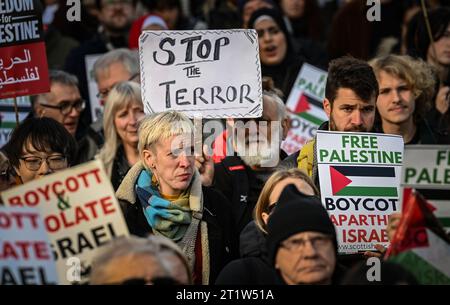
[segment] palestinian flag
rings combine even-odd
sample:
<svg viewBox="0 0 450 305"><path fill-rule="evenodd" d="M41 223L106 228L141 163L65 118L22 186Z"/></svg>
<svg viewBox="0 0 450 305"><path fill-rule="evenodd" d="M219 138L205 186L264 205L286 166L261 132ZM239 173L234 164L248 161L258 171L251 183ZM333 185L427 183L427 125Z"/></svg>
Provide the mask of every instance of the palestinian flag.
<svg viewBox="0 0 450 305"><path fill-rule="evenodd" d="M433 213L437 218L441 225L449 231L450 231L450 199L449 190L435 189L418 189L418 192L423 195L423 196L432 207L433 205Z"/></svg>
<svg viewBox="0 0 450 305"><path fill-rule="evenodd" d="M450 239L445 233L423 196L416 192L412 192L411 189L406 189L404 194L403 211L402 217L400 223L388 249L385 258L401 265L415 276L419 283L424 284L450 284Z"/></svg>
<svg viewBox="0 0 450 305"><path fill-rule="evenodd" d="M323 106L321 102L302 93L299 98L296 104L294 109L291 111L298 116L306 120L310 123L317 125L321 125L326 120L326 116L323 110Z"/></svg>
<svg viewBox="0 0 450 305"><path fill-rule="evenodd" d="M330 176L333 196L343 196L386 197L398 197L397 187L394 186L398 184L396 177L394 167L359 166L337 166L330 166Z"/></svg>

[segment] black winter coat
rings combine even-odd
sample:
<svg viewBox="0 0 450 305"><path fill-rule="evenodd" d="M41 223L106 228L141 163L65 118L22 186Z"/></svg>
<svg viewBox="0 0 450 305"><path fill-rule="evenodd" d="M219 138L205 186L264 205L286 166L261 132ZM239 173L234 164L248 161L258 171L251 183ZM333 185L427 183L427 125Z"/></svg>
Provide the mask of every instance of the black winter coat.
<svg viewBox="0 0 450 305"><path fill-rule="evenodd" d="M222 285L271 285L280 284L275 271L269 264L266 243L266 238L263 232L259 230L254 221L251 221L243 230L240 237L240 254L242 258L229 263L222 271L219 275L215 284Z"/></svg>

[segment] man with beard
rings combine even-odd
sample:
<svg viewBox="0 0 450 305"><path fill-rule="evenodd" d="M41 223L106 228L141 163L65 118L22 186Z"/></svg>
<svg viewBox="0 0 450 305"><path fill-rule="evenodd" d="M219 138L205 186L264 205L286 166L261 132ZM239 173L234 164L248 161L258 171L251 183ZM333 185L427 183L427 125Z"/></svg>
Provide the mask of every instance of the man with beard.
<svg viewBox="0 0 450 305"><path fill-rule="evenodd" d="M232 140L233 148L236 153L232 156L228 156L219 163L215 163L213 185L227 197L232 204L232 213L236 227L236 232L240 233L245 226L252 220L252 213L257 200L262 189L269 176L276 170L280 159L280 147L282 140L286 137L288 129L288 120L284 104L280 97L273 91L263 91L263 113L261 118L238 120L234 122Z"/></svg>
<svg viewBox="0 0 450 305"><path fill-rule="evenodd" d="M378 83L373 70L369 64L364 61L356 59L352 57L341 57L331 62L329 67L324 99L323 106L329 120L323 123L318 129L323 130L351 132L368 132L372 131L374 122L376 102L378 94ZM317 160L315 154L315 136L311 141L305 144L300 151L297 158L298 168L303 169L313 180L316 186L320 189L318 173ZM296 157L295 154L287 158Z"/></svg>
<svg viewBox="0 0 450 305"><path fill-rule="evenodd" d="M128 33L134 18L136 0L96 0L96 4L100 12L98 16L100 22L100 26L96 35L91 40L87 41L78 47L72 50L67 57L64 70L76 75L80 82L80 92L83 98L88 102L86 108L82 115L82 121L84 126L78 131L83 133L92 121L91 109L90 105L88 88L86 76L85 57L90 54L102 54L114 49L128 47Z"/></svg>

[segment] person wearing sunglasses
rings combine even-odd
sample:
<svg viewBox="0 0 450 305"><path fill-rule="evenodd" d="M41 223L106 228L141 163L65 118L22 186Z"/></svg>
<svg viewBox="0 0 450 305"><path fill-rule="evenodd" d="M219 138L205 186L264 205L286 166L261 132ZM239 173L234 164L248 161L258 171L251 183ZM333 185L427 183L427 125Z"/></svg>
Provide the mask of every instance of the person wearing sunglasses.
<svg viewBox="0 0 450 305"><path fill-rule="evenodd" d="M11 165L20 179L21 183L25 183L67 168L71 165L77 148L75 140L71 134L59 123L53 119L44 117L42 118L27 118L19 125L14 130L9 141L4 148L5 153Z"/></svg>
<svg viewBox="0 0 450 305"><path fill-rule="evenodd" d="M242 258L231 263L224 268L217 279L216 284L257 284L266 285L275 284L275 276L274 271L269 262L266 243L267 233L267 223L271 214L275 210L279 200L280 194L287 185L292 184L296 186L299 191L309 196L318 196L318 191L314 184L307 174L299 169L294 168L279 170L272 174L264 186L260 194L253 213L254 221L250 222L243 230L240 236L240 254Z"/></svg>
<svg viewBox="0 0 450 305"><path fill-rule="evenodd" d="M48 117L53 119L62 124L71 135L75 137L79 123L80 114L85 108L85 102L81 97L78 87L78 81L76 77L63 71L58 70L54 70L49 72L50 82L50 92L42 94L32 97L33 111L35 117Z"/></svg>

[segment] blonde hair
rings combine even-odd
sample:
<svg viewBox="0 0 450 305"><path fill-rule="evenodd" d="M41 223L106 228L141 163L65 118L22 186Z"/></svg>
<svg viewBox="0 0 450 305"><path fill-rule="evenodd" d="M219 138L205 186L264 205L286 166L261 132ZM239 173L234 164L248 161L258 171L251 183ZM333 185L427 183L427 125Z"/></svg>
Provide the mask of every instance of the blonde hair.
<svg viewBox="0 0 450 305"><path fill-rule="evenodd" d="M143 162L143 149L154 149L153 145L157 143L161 140L165 140L173 136L176 136L184 134L193 134L194 128L193 124L189 118L183 113L175 111L164 111L166 112L156 113L145 118L141 123L139 129L139 139L138 148L141 159ZM150 170L145 162L142 163L147 170Z"/></svg>
<svg viewBox="0 0 450 305"><path fill-rule="evenodd" d="M405 81L413 93L415 98L415 110L413 115L415 123L419 122L432 106L432 99L435 92L435 79L431 67L422 60L413 58L406 55L388 55L388 56L372 59L369 63L372 67L379 82L380 72L383 71L393 76Z"/></svg>
<svg viewBox="0 0 450 305"><path fill-rule="evenodd" d="M306 182L312 188L315 195L319 194L318 190L309 176L303 171L297 168L292 168L290 169L285 169L279 170L273 173L267 181L262 189L259 197L254 209L254 219L257 226L261 231L267 234L267 227L262 217L262 213L267 211L270 203L269 198L275 187L278 183L288 178L293 178L302 180Z"/></svg>
<svg viewBox="0 0 450 305"><path fill-rule="evenodd" d="M121 143L121 141L114 123L115 116L117 112L125 107L127 107L134 102L138 102L143 107L139 84L134 82L127 81L116 84L108 95L104 111L103 120L103 125L105 140L104 145L95 158L102 160L108 175L111 176L113 164L116 154L118 148Z"/></svg>

